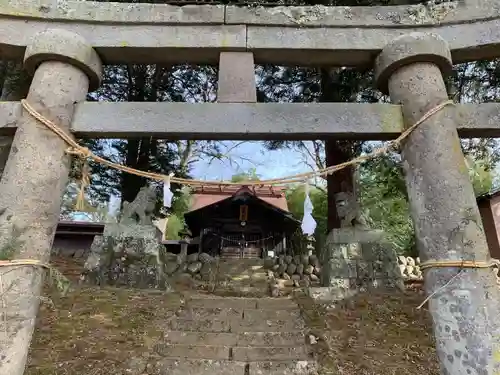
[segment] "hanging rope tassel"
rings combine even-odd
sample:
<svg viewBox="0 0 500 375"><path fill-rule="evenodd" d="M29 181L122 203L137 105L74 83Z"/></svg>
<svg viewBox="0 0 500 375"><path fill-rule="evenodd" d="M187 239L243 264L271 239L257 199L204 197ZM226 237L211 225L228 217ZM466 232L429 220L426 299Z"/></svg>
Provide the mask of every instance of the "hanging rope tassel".
<svg viewBox="0 0 500 375"><path fill-rule="evenodd" d="M75 208L76 211L85 211L87 204L85 197L85 190L90 184L90 175L91 171L87 161L85 160L83 164L81 172L80 187L77 198Z"/></svg>
<svg viewBox="0 0 500 375"><path fill-rule="evenodd" d="M165 221L163 230L163 234L162 238L163 240L167 240L168 223L169 218L167 217L165 217Z"/></svg>
<svg viewBox="0 0 500 375"><path fill-rule="evenodd" d="M310 236L314 234L317 224L315 220L312 215L314 207L310 198L309 193L309 183L306 179L305 186L304 212L301 228L304 234Z"/></svg>

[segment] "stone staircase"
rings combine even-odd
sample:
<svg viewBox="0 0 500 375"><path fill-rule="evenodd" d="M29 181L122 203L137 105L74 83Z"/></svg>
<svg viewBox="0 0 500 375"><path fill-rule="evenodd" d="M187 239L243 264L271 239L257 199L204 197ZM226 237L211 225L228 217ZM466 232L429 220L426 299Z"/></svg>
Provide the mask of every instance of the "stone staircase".
<svg viewBox="0 0 500 375"><path fill-rule="evenodd" d="M155 346L155 353L160 359L156 361L154 374L165 375L304 375L315 374L315 363L309 355L305 340L304 323L296 303L286 298L240 298L199 295L187 299L183 308L178 311L176 317L170 321L164 329L164 336Z"/></svg>
<svg viewBox="0 0 500 375"><path fill-rule="evenodd" d="M269 296L269 290L268 286L267 273L264 269L264 263L263 259L220 259L217 275L217 283L215 293L219 293L229 295L233 294L237 296L256 297Z"/></svg>

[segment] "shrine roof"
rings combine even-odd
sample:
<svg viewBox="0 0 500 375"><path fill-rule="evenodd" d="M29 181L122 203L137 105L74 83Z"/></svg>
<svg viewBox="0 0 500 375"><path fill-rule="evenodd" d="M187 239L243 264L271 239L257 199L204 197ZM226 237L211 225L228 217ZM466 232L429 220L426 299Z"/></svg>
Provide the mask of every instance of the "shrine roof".
<svg viewBox="0 0 500 375"><path fill-rule="evenodd" d="M193 200L190 208L190 212L215 204L233 196L244 193L250 194L271 205L284 211L289 212L285 194L285 187L255 186L257 187L247 186L229 186L213 187L206 187L196 188L193 192Z"/></svg>

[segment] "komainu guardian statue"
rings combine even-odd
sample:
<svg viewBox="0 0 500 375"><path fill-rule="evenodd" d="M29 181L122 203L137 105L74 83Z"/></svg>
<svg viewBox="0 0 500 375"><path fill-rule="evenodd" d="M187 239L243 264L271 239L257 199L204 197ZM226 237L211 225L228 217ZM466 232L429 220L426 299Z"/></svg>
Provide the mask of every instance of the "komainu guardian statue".
<svg viewBox="0 0 500 375"><path fill-rule="evenodd" d="M338 216L340 220L341 228L335 228L328 234L322 253L323 272L321 281L323 288L318 288L316 298L323 299L342 299L351 296L359 291L375 287L392 287L403 288L402 279L398 265L396 253L393 246L386 241L384 231L373 229L369 226L370 218L363 211L355 193L347 192L340 192L334 196Z"/></svg>
<svg viewBox="0 0 500 375"><path fill-rule="evenodd" d="M123 204L122 215L121 213L120 223L125 224L153 225L152 221L152 217L156 204L156 192L154 187L146 185L147 186L142 187L134 200L130 203L126 201Z"/></svg>
<svg viewBox="0 0 500 375"><path fill-rule="evenodd" d="M91 284L121 286L136 288L144 288L170 290L170 285L165 271L166 265L166 248L160 243L157 229L152 222L152 217L156 202L156 193L154 187L144 186L140 190L135 199L129 203L125 201L119 223L106 223L102 236L95 236L89 256L85 264L81 280Z"/></svg>
<svg viewBox="0 0 500 375"><path fill-rule="evenodd" d="M357 227L365 229L368 229L369 227L366 216L362 212L360 205L356 197L353 193L344 192L340 192L335 195L335 203L337 211L337 214L340 220L342 228L347 227Z"/></svg>

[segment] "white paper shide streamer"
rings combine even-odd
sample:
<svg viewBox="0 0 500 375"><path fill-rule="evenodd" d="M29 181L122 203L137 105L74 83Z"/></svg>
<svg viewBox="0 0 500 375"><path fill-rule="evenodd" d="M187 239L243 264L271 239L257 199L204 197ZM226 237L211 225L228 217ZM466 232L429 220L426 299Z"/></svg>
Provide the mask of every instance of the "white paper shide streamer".
<svg viewBox="0 0 500 375"><path fill-rule="evenodd" d="M173 172L166 177L164 181L163 192L163 206L169 208L170 208L172 204L173 194L171 190L171 184L170 180L173 176Z"/></svg>
<svg viewBox="0 0 500 375"><path fill-rule="evenodd" d="M306 182L305 187L304 211L301 227L303 233L309 236L314 234L317 224L315 220L312 215L313 211L313 205L309 195L309 184L310 183Z"/></svg>

